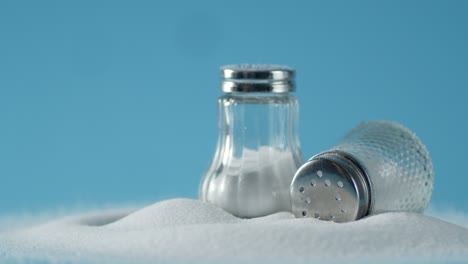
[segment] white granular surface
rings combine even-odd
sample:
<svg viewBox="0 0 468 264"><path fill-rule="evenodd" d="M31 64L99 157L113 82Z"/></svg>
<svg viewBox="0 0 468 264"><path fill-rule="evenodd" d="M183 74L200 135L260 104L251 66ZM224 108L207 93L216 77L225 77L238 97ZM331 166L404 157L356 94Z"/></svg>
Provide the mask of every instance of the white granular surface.
<svg viewBox="0 0 468 264"><path fill-rule="evenodd" d="M445 263L449 261L468 261L468 229L433 217L411 213L389 213L373 216L354 222L340 224L307 218L299 219L286 212L253 219L239 219L216 207L196 200L184 199L162 201L141 209L118 209L68 216L38 224L33 223L13 229L0 231L0 262L65 262L120 263L151 262L178 263L182 262L211 263L241 263L310 263L325 260L329 263L336 263L388 261L392 263L399 261L412 262L416 261Z"/></svg>

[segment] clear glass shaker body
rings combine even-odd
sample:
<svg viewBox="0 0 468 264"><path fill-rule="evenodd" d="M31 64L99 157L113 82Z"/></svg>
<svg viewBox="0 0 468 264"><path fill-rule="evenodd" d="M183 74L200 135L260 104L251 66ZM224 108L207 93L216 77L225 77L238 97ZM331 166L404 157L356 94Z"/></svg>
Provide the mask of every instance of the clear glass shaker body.
<svg viewBox="0 0 468 264"><path fill-rule="evenodd" d="M303 162L298 135L298 100L287 92L291 90L279 89L283 92L277 92L264 88L272 85L270 79L259 86L253 80L246 81L241 84L233 84L238 88L223 90L228 93L218 99L218 141L216 151L211 164L202 180L200 187L200 199L212 203L237 216L246 218L262 216L277 212L290 210L289 187L295 172ZM258 71L263 69L264 65L241 66L242 70ZM242 90L247 81L255 83L248 86L248 90Z"/></svg>
<svg viewBox="0 0 468 264"><path fill-rule="evenodd" d="M368 121L360 124L345 135L339 144L335 146L335 150L342 151L350 154L357 159L369 178L370 189L372 198L368 214L376 214L389 211L401 211L422 212L428 205L433 191L434 175L432 161L428 151L425 146L415 133L400 124L388 121Z"/></svg>

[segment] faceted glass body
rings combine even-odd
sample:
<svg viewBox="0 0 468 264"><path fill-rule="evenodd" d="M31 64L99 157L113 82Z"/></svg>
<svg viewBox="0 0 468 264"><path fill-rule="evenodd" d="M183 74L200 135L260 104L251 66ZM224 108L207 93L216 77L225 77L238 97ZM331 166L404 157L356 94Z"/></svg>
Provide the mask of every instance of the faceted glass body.
<svg viewBox="0 0 468 264"><path fill-rule="evenodd" d="M290 210L289 186L296 171L303 162L298 133L298 102L295 97L286 93L252 93L231 93L219 98L218 103L218 141L216 151L211 164L201 182L199 194L201 200L212 203L237 216L246 218L262 216L277 212Z"/></svg>
<svg viewBox="0 0 468 264"><path fill-rule="evenodd" d="M371 121L362 123L348 133L335 148L351 154L358 159L368 176L371 189L371 200L370 215L388 211L406 211L421 212L427 207L433 191L434 175L432 163L428 150L417 136L407 128L399 124L387 121Z"/></svg>

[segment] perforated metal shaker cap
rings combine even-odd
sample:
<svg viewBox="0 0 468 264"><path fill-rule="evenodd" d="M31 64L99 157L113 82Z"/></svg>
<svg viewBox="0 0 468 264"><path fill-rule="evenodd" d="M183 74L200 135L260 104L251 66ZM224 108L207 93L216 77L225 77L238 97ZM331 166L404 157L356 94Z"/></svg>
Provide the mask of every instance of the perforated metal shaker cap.
<svg viewBox="0 0 468 264"><path fill-rule="evenodd" d="M295 73L292 68L284 65L264 64L237 64L233 65L228 65L221 67L222 81L221 86L221 90L226 93L241 92L261 92L284 93L294 91L294 77Z"/></svg>
<svg viewBox="0 0 468 264"><path fill-rule="evenodd" d="M370 205L370 192L368 180L358 161L350 155L341 151L332 150L320 153L312 158L299 168L294 177L290 187L291 206L293 214L297 217L311 217L319 219L340 222L346 222L359 219L367 215Z"/></svg>

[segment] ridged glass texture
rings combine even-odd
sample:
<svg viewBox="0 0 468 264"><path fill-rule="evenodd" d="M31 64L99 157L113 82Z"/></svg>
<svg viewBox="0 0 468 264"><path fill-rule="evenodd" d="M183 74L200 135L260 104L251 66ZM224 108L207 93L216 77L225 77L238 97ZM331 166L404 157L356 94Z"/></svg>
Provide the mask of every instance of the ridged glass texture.
<svg viewBox="0 0 468 264"><path fill-rule="evenodd" d="M415 134L401 125L387 121L371 121L362 123L348 133L334 149L341 150L351 154L357 159L365 171L370 181L371 197L370 214L388 211L406 211L421 212L427 207L432 193L434 177L432 162L427 149Z"/></svg>
<svg viewBox="0 0 468 264"><path fill-rule="evenodd" d="M219 133L216 151L211 164L201 182L199 194L201 200L212 203L239 217L249 218L262 216L282 211L290 211L289 186L295 172L303 162L298 135L298 103L296 98L288 94L260 93L233 93L220 97L218 101L218 127Z"/></svg>

